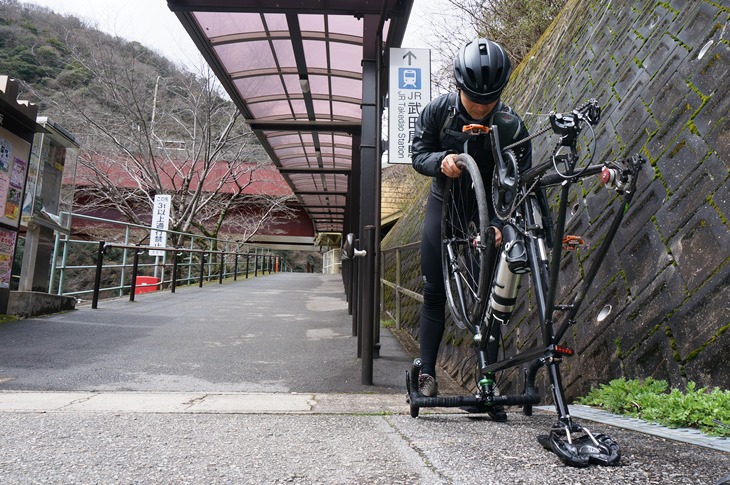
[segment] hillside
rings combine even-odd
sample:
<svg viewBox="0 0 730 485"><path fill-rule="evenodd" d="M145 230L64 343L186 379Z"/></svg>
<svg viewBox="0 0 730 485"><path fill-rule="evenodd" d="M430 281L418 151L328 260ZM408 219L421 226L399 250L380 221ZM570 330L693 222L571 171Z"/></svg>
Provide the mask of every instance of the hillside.
<svg viewBox="0 0 730 485"><path fill-rule="evenodd" d="M23 87L20 98L29 100L39 105L39 114L62 120L68 130L77 133L84 132L83 124L73 117L67 118L63 113L71 109L71 100L85 94L94 79L94 72L89 67L88 61L94 54L113 52L118 55L120 64L127 66L142 80L151 78L154 84L157 75L167 79L184 79L191 74L184 72L168 60L142 45L103 33L87 25L77 17L60 15L44 7L21 3L15 0L0 0L0 73L19 79ZM154 85L143 84L138 87L153 97ZM164 102L170 93L160 91L159 102ZM102 109L102 102L97 107Z"/></svg>

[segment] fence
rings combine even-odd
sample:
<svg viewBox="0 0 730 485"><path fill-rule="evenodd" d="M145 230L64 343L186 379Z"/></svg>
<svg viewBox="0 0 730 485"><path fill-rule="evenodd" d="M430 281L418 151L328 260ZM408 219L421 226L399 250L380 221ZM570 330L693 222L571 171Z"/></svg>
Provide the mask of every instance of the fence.
<svg viewBox="0 0 730 485"><path fill-rule="evenodd" d="M381 295L381 312L386 314L395 321L396 328L400 329L404 314L404 308L412 312L418 312L417 303L423 303L422 284L418 253L420 249L420 241L400 246L382 250L381 255L380 287ZM408 297L411 301L404 302L403 296Z"/></svg>
<svg viewBox="0 0 730 485"><path fill-rule="evenodd" d="M329 251L323 255L323 274L339 274L341 271L341 250L338 248Z"/></svg>
<svg viewBox="0 0 730 485"><path fill-rule="evenodd" d="M174 247L162 248L135 244L132 240L143 241L149 238L150 227L108 220L80 214L68 214L74 219L89 221L112 227L112 231L124 236L117 241L94 241L74 239L57 233L54 246L49 286L49 293L78 297L92 295L109 297L122 296L129 291L133 297L138 275L154 276L156 289L197 282L202 285L203 279L208 281L251 274L256 277L260 273L286 270L279 258L266 249L233 241L229 241L173 231L167 231L169 237L177 242ZM87 255L92 264L74 264L69 260L87 259L82 256ZM150 256L147 250L163 251L163 256ZM79 285L79 281L86 282L94 279L93 289L89 283Z"/></svg>

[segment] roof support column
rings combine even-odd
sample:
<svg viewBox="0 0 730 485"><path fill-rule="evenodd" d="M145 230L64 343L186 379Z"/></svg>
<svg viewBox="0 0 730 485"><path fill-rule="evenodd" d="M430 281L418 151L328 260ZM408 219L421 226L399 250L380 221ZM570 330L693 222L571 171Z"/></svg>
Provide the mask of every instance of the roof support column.
<svg viewBox="0 0 730 485"><path fill-rule="evenodd" d="M360 223L360 182L361 176L360 169L361 165L360 160L360 134L359 132L352 135L352 145L351 168L350 176L348 178L348 195L346 200L345 217L343 228L343 242L345 239L346 235L350 233L355 234L359 233ZM343 260L342 271L348 303L348 314L352 316L352 335L357 337L358 331L359 315L355 307L355 303L358 299L358 295L355 291L353 278L355 270L356 260L349 259Z"/></svg>
<svg viewBox="0 0 730 485"><path fill-rule="evenodd" d="M362 360L362 372L361 383L368 385L373 385L373 358L376 340L376 329L379 329L378 298L379 267L380 199L380 125L381 103L379 90L382 29L379 16L375 15L364 15L362 78L362 122L360 152L360 221L358 234L361 240L361 245L369 249L365 258L361 258L360 285L360 322L358 336ZM370 241L363 241L367 237Z"/></svg>

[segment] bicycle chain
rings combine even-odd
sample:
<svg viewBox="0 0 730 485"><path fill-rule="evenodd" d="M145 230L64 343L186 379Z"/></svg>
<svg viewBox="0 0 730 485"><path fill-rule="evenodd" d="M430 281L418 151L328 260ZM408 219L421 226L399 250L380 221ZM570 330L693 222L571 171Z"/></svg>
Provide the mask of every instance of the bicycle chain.
<svg viewBox="0 0 730 485"><path fill-rule="evenodd" d="M518 141L508 146L503 148L502 150L508 150L514 148L530 141L552 130L551 126L544 129L536 133Z"/></svg>

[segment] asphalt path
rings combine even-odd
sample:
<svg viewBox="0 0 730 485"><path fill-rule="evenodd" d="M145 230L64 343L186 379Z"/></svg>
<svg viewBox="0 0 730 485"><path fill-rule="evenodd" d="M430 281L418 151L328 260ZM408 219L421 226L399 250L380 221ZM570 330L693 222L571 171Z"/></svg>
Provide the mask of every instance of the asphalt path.
<svg viewBox="0 0 730 485"><path fill-rule="evenodd" d="M339 276L283 273L233 282L137 296L135 303L123 299L100 302L97 311L83 306L73 312L0 324L0 483L534 483L723 483L730 478L730 454L597 423L584 422L592 431L608 433L621 445L623 457L621 467L568 468L537 444L535 437L549 429L555 414L538 409L530 418L511 408L507 424L449 409L422 409L419 419L410 418L405 400L405 374L412 358L386 328L381 333L381 358L374 360L374 386L361 384L361 366Z"/></svg>

